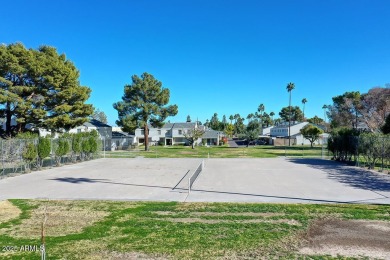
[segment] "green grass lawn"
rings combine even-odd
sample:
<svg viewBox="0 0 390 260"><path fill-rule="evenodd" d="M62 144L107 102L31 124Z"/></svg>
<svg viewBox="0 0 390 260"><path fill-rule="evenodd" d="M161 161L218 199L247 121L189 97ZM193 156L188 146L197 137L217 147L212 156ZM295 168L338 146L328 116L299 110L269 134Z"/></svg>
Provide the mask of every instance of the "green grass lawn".
<svg viewBox="0 0 390 260"><path fill-rule="evenodd" d="M390 221L390 206L358 205L312 205L255 204L148 202L63 201L19 200L0 202L0 259L40 259L39 251L28 252L23 249L28 245L41 245L41 225L46 211L47 220L45 232L46 238L47 259L130 259L142 256L178 259L214 259L222 257L229 259L235 258L246 259L260 258L265 259L305 259L297 250L310 223L315 220L329 218ZM309 259L348 259L315 256Z"/></svg>
<svg viewBox="0 0 390 260"><path fill-rule="evenodd" d="M230 148L226 146L196 147L194 150L187 146L168 146L164 147L160 146L152 146L149 151L145 152L141 146L140 148L128 151L123 151L105 152L105 156L108 158L133 158L139 156L147 158L226 158L271 158L281 156L317 157L321 157L323 155L328 157L328 153L327 150L323 151L321 147L299 146L284 147L264 146L255 146L235 148Z"/></svg>

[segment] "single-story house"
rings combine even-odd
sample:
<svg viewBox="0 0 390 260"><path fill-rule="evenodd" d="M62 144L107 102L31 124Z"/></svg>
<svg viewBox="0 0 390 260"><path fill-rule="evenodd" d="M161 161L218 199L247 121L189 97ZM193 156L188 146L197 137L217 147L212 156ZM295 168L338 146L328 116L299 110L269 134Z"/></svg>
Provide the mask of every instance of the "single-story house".
<svg viewBox="0 0 390 260"><path fill-rule="evenodd" d="M289 135L289 127L288 122L285 122L281 124L273 127L270 130L270 135L273 137L280 137L285 138L289 136L293 136L299 134L300 134L300 130L309 123L307 122L302 122L298 123L296 122L292 122L290 128L291 133Z"/></svg>
<svg viewBox="0 0 390 260"><path fill-rule="evenodd" d="M288 122L285 122L277 126L274 126L270 131L273 141L274 145L287 145L288 143L289 129ZM304 138L304 137L300 132L301 129L307 125L312 123L306 122L293 122L290 127L291 131L291 135L290 136L292 145L310 145L310 141L309 140ZM314 143L316 144L322 144L327 143L328 134L322 134L319 139ZM318 125L314 125L316 126L324 130L322 126Z"/></svg>

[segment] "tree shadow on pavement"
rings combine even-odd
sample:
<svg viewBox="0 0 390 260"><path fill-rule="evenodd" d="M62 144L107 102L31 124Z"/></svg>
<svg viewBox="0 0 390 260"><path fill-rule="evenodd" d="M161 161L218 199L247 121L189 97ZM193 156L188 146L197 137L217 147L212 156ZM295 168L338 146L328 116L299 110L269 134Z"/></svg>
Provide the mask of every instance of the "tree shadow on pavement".
<svg viewBox="0 0 390 260"><path fill-rule="evenodd" d="M160 186L156 185L137 184L131 183L125 183L115 182L108 179L99 179L85 178L81 178L65 177L63 178L57 178L49 179L55 181L66 182L74 184L87 183L101 183L119 185L131 186L138 187L155 188L159 188L173 190L182 190L186 191L189 189L185 189L177 187Z"/></svg>
<svg viewBox="0 0 390 260"><path fill-rule="evenodd" d="M390 192L390 176L389 176L353 166L349 166L335 161L321 159L309 158L293 158L288 160L293 163L306 165L309 167L323 171L328 174L328 177L337 181L344 184L357 188L369 190L374 191Z"/></svg>
<svg viewBox="0 0 390 260"><path fill-rule="evenodd" d="M75 184L86 183L95 183L105 181L109 181L106 179L100 179L82 178L65 177L63 178L57 178L51 179L49 180L54 180L58 181L71 183Z"/></svg>

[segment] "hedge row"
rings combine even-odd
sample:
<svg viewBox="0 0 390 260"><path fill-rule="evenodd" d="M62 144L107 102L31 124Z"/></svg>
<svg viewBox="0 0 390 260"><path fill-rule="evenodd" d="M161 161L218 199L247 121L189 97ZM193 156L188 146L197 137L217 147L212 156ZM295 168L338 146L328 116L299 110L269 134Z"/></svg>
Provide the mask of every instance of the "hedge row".
<svg viewBox="0 0 390 260"><path fill-rule="evenodd" d="M53 167L53 163L59 167L66 160L73 163L91 159L101 150L101 141L96 130L91 132L72 134L63 134L60 138L39 137L39 138L33 135L25 135L9 140L3 140L1 144L2 158L1 157L3 171L8 168L13 167L15 172L18 167L23 167L25 172L31 171L32 168L40 169L44 166L44 162L50 162Z"/></svg>
<svg viewBox="0 0 390 260"><path fill-rule="evenodd" d="M370 133L360 132L349 129L342 129L337 131L332 132L328 140L328 149L332 152L334 160L359 163L362 163L368 166L368 168L373 169L378 162L382 168L390 166L390 136L378 133Z"/></svg>

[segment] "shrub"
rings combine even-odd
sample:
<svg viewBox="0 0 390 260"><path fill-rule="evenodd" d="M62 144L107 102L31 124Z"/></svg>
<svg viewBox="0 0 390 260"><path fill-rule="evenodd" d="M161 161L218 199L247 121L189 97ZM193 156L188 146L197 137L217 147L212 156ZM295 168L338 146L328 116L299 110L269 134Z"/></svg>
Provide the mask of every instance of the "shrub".
<svg viewBox="0 0 390 260"><path fill-rule="evenodd" d="M36 146L31 142L29 142L25 147L23 153L22 152L22 157L25 162L25 168L26 172L30 171L31 167L31 163L36 159L38 155Z"/></svg>
<svg viewBox="0 0 390 260"><path fill-rule="evenodd" d="M82 141L82 137L80 133L79 133L72 135L72 161L75 162L77 161L77 156L80 155L80 159L81 159L81 155L82 149L81 145Z"/></svg>
<svg viewBox="0 0 390 260"><path fill-rule="evenodd" d="M328 140L328 150L332 152L334 160L341 161L351 161L353 156L355 157L355 161L357 160L358 148L358 137L360 133L355 130L351 129L343 128L333 130Z"/></svg>
<svg viewBox="0 0 390 260"><path fill-rule="evenodd" d="M82 160L84 159L88 159L89 154L91 149L90 146L90 144L89 139L85 138L84 137L81 143L82 159Z"/></svg>
<svg viewBox="0 0 390 260"><path fill-rule="evenodd" d="M91 155L91 156L97 152L98 148L97 138L91 135L88 139L90 151L89 151Z"/></svg>
<svg viewBox="0 0 390 260"><path fill-rule="evenodd" d="M51 149L51 142L49 138L40 137L38 140L37 155L37 164L38 168L42 168L43 164L43 160L50 155Z"/></svg>
<svg viewBox="0 0 390 260"><path fill-rule="evenodd" d="M383 135L372 133L365 133L361 135L360 134L359 143L359 152L363 157L367 164L369 169L374 169L376 161L380 159L384 152L384 148L383 144L384 140Z"/></svg>
<svg viewBox="0 0 390 260"><path fill-rule="evenodd" d="M59 137L57 146L55 150L55 158L57 166L60 166L61 162L61 160L69 151L70 146L68 141L67 140L63 138L60 138Z"/></svg>
<svg viewBox="0 0 390 260"><path fill-rule="evenodd" d="M39 134L34 132L28 131L27 132L19 133L16 135L17 140L18 139L35 139L39 137Z"/></svg>

